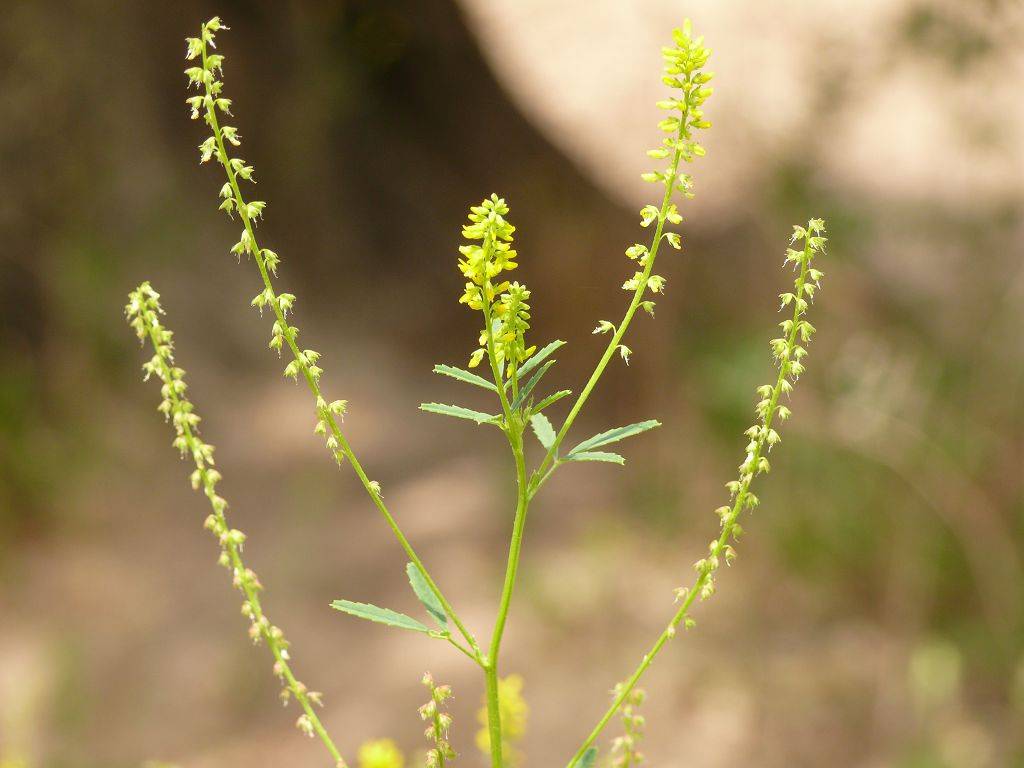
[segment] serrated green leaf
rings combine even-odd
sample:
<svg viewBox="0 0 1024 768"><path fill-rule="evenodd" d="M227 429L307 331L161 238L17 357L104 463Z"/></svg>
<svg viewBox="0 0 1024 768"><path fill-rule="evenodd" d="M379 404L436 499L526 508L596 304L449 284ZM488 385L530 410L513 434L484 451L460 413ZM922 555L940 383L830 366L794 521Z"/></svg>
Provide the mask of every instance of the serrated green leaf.
<svg viewBox="0 0 1024 768"><path fill-rule="evenodd" d="M429 628L420 622L407 615L373 605L345 600L336 600L331 603L332 608L360 618L387 625L429 634Z"/></svg>
<svg viewBox="0 0 1024 768"><path fill-rule="evenodd" d="M535 414L537 413L566 396L567 396L573 393L569 390L561 390L545 398L531 408L531 412Z"/></svg>
<svg viewBox="0 0 1024 768"><path fill-rule="evenodd" d="M610 452L594 451L585 451L568 454L565 458L566 461L599 461L624 465L625 461L624 457L618 454Z"/></svg>
<svg viewBox="0 0 1024 768"><path fill-rule="evenodd" d="M567 459L574 453L587 451L591 449L606 445L660 426L660 421L650 420L612 429L593 436L574 447L567 453Z"/></svg>
<svg viewBox="0 0 1024 768"><path fill-rule="evenodd" d="M595 765L598 752L598 748L591 745L584 753L576 763L574 768L591 768Z"/></svg>
<svg viewBox="0 0 1024 768"><path fill-rule="evenodd" d="M445 364L434 365L433 372L444 375L497 393L497 388L494 383L466 370Z"/></svg>
<svg viewBox="0 0 1024 768"><path fill-rule="evenodd" d="M532 429L538 440L545 449L550 449L556 439L556 433L551 423L547 417L541 414L535 414L530 419Z"/></svg>
<svg viewBox="0 0 1024 768"><path fill-rule="evenodd" d="M443 629L447 629L448 624L446 612L435 594L430 588L420 569L411 561L407 566L406 571L411 586L417 597L431 615Z"/></svg>
<svg viewBox="0 0 1024 768"><path fill-rule="evenodd" d="M474 421L478 424L492 422L497 423L499 416L484 413L459 406L447 405L435 403L422 403L418 409L428 412L456 417Z"/></svg>
<svg viewBox="0 0 1024 768"><path fill-rule="evenodd" d="M550 343L538 351L525 362L518 370L518 377L521 378L528 374L555 351L566 344L566 341L557 340ZM506 382L506 388L509 386L510 382Z"/></svg>
<svg viewBox="0 0 1024 768"><path fill-rule="evenodd" d="M541 366L541 367L520 390L518 395L511 405L511 410L517 410L529 395L546 372L556 361L550 360Z"/></svg>

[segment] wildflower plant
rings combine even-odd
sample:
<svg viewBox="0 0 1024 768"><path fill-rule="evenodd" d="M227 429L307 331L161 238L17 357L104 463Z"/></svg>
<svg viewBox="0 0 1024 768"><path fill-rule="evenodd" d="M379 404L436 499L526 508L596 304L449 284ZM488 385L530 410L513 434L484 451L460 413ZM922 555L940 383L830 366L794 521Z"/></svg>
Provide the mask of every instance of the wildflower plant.
<svg viewBox="0 0 1024 768"><path fill-rule="evenodd" d="M664 242L673 250L682 250L678 202L693 197L693 179L682 169L706 153L696 136L711 125L703 113L713 75L704 69L711 53L687 21L664 50L664 82L671 94L657 105L667 113L659 126L665 137L648 155L663 164L642 177L659 188L660 202L643 206L639 223L652 234L624 250L633 272L622 285L630 300L619 322L599 320L593 333L608 336L603 352L564 416L551 421L552 406L574 395L569 389L544 393L542 381L565 342L556 339L538 347L533 338L529 288L510 276L519 266L508 202L494 194L471 207L456 262L466 285L459 301L478 314L478 336L465 369L449 364L436 364L434 372L488 392L495 399L490 413L452 404L422 403L422 411L466 420L498 430L509 446L516 482L513 520L500 596L488 642L480 642L459 616L385 504L379 484L368 476L342 429L348 402L325 395L321 354L299 345L299 330L292 320L297 297L275 287L281 257L261 245L256 233L267 203L247 198L242 184L254 182L254 168L235 154L243 141L237 128L226 124L232 106L222 83L224 56L216 51L216 35L227 27L216 17L201 26L199 37L187 39L188 81L199 92L187 99L193 119L204 121L209 133L198 147L201 163L216 162L224 172L219 208L243 226L231 253L255 265L260 285L251 305L271 321L269 348L286 359L282 374L305 385L310 393L313 429L339 467L349 466L409 560L406 569L410 587L424 608L424 619L346 598L331 603L337 611L449 643L482 671L484 692L477 743L496 768L521 761L515 744L525 731L528 711L521 676L502 674L501 650L516 584L530 504L558 468L580 461L624 464L625 458L607 447L661 425L652 419L606 429L565 449L563 444L607 368L617 355L627 365L632 352L624 340L639 310L654 316L656 295L664 293L669 280L654 270ZM630 768L644 761L637 748L645 723L637 711L644 695L636 685L679 628L693 628L692 607L714 595L718 569L734 561L742 514L759 505L752 488L755 479L770 470L768 454L780 440L778 425L791 414L784 402L801 374L814 328L805 317L823 276L813 262L825 250L824 222L816 218L794 229L784 264L796 270L792 289L781 294L781 334L770 343L777 370L774 381L758 388L755 414L736 479L728 481L729 503L716 510L720 531L694 566L693 583L676 591L677 604L666 626L630 676L615 687L611 704L568 761L567 768L594 766L597 754L595 742L618 712L625 732L611 743L612 765ZM218 494L212 447L199 438L199 419L186 395L185 373L175 363L171 331L163 326L159 296L147 282L131 293L125 314L140 339L154 350L143 370L162 381L160 410L175 428L174 446L195 464L192 486L203 490L213 508L206 523L221 547L220 560L243 595L243 613L250 622L250 636L270 649L285 702L294 698L302 710L296 726L305 734L320 739L337 767L346 764L317 714L320 696L298 681L291 670L288 641L264 614L258 595L262 584L241 558L245 535L227 525L225 500ZM431 768L442 768L457 757L450 744L449 687L436 685L429 674L422 679L430 698L420 711L430 746L423 761ZM363 743L356 760L364 768L402 768L405 758L392 741L385 739ZM538 442L542 458L530 466L527 461L528 432Z"/></svg>

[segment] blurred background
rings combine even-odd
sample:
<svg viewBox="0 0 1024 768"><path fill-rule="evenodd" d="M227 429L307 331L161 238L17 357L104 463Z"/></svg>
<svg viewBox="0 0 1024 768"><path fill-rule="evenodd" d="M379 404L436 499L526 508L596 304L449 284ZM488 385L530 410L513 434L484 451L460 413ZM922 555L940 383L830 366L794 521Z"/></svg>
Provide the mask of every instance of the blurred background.
<svg viewBox="0 0 1024 768"><path fill-rule="evenodd" d="M831 237L809 366L735 566L722 574L717 598L696 611L699 628L667 649L646 681L649 766L981 768L1024 765L1024 344L1024 199L1022 5L1015 0L720 1L702 0L414 0L326 2L6 0L0 21L0 764L30 768L121 768L155 760L198 768L324 765L321 747L294 732L294 709L282 713L265 648L253 648L203 521L207 504L191 491L159 414L157 386L140 382L142 355L121 314L127 292L145 278L161 291L207 440L216 445L232 522L250 534L245 556L267 587L265 608L292 640L297 675L326 696L325 721L350 759L364 739L389 736L411 755L421 748L422 672L452 685L456 764L483 765L473 743L482 690L477 671L449 646L349 618L326 607L342 596L416 613L399 550L349 469L337 470L314 435L308 393L280 377L281 362L265 348L271 323L248 308L258 275L228 253L239 228L216 211L219 171L196 163L204 126L187 120L183 38L216 12L233 28L220 37L227 87L268 210L261 236L283 259L278 286L296 294L304 341L324 353L325 392L351 401L345 432L434 575L479 637L490 633L512 518L510 460L498 434L416 410L425 399L483 407L475 392L429 372L435 362L466 363L479 323L461 304L456 249L467 206L496 190L510 201L521 258L517 276L533 289L534 341L568 340L548 384L578 390L605 343L590 333L598 318L618 319L627 301L619 286L633 271L621 251L640 236L637 212L658 191L638 181L659 138L660 47L687 15L714 49L708 156L691 167L698 197L684 205L684 250L658 260L669 285L654 322L642 315L630 331L631 365L612 364L574 435L657 416L665 427L624 444L627 466L566 466L534 503L503 667L524 677L531 718L522 747L528 765L563 765L672 613L672 589L690 581L741 453L757 386L768 379L777 294L789 284L780 264L792 223L826 217Z"/></svg>

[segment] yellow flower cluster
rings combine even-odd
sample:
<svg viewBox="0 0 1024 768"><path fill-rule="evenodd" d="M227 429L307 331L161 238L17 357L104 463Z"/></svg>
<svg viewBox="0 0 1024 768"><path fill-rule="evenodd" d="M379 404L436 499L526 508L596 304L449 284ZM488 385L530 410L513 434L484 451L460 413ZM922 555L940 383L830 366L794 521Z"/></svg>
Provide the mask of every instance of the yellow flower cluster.
<svg viewBox="0 0 1024 768"><path fill-rule="evenodd" d="M496 364L511 378L518 367L535 351L535 347L526 347L525 333L529 328L529 290L518 282L494 282L503 272L515 270L517 253L512 247L514 227L505 217L510 209L504 200L493 194L479 205L470 207L469 222L462 229L463 237L473 242L460 246L459 269L467 280L460 302L484 314L485 325L480 334L479 347L470 358L469 367L476 367L488 353L488 345L492 344Z"/></svg>

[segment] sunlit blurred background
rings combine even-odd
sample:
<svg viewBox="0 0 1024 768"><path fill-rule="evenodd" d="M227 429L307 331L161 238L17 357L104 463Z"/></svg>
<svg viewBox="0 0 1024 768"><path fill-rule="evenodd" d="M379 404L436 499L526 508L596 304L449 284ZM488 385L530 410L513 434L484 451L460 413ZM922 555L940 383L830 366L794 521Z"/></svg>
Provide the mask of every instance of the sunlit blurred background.
<svg viewBox="0 0 1024 768"><path fill-rule="evenodd" d="M531 716L522 748L529 766L563 765L672 613L673 588L690 581L741 453L757 386L768 379L782 255L792 224L824 216L831 238L810 358L736 565L721 575L718 596L695 613L700 627L668 648L645 681L648 766L994 768L1024 765L1024 261L1024 16L1017 0L743 0L462 0L313 2L7 1L0 22L0 765L30 768L135 768L150 760L203 768L325 765L321 746L294 731L295 710L281 711L266 649L254 648L202 520L208 512L172 448L153 383L140 383L142 354L121 315L127 291L146 278L161 291L207 440L216 444L233 523L250 534L245 555L266 586L266 610L290 634L298 676L325 694L324 720L349 758L367 738L392 737L410 757L421 749L422 672L452 685L456 764L483 765L473 743L482 688L477 670L447 645L347 617L327 608L338 597L416 613L402 554L348 468L337 469L314 434L308 393L280 377L281 363L266 347L271 323L248 308L258 276L227 253L239 228L216 211L219 172L195 162L203 130L186 112L183 38L216 12L233 28L219 39L237 123L268 209L262 238L283 257L279 286L296 294L303 339L323 353L327 395L350 400L346 434L435 576L478 636L490 633L511 521L509 458L498 433L416 410L424 399L484 406L474 392L429 372L435 362L466 363L479 323L458 301L457 244L467 205L495 191L509 199L521 257L517 276L533 289L534 341L568 340L547 382L577 390L605 343L590 333L597 319L618 319L628 299L618 286L633 272L621 251L639 236L637 210L658 192L638 180L658 139L661 45L688 15L716 53L706 157L692 167L698 197L684 206L684 252L663 255L668 294L630 330L631 366L614 363L578 423L577 436L656 416L666 426L623 445L628 464L564 467L535 502L504 655L504 671L523 674Z"/></svg>

